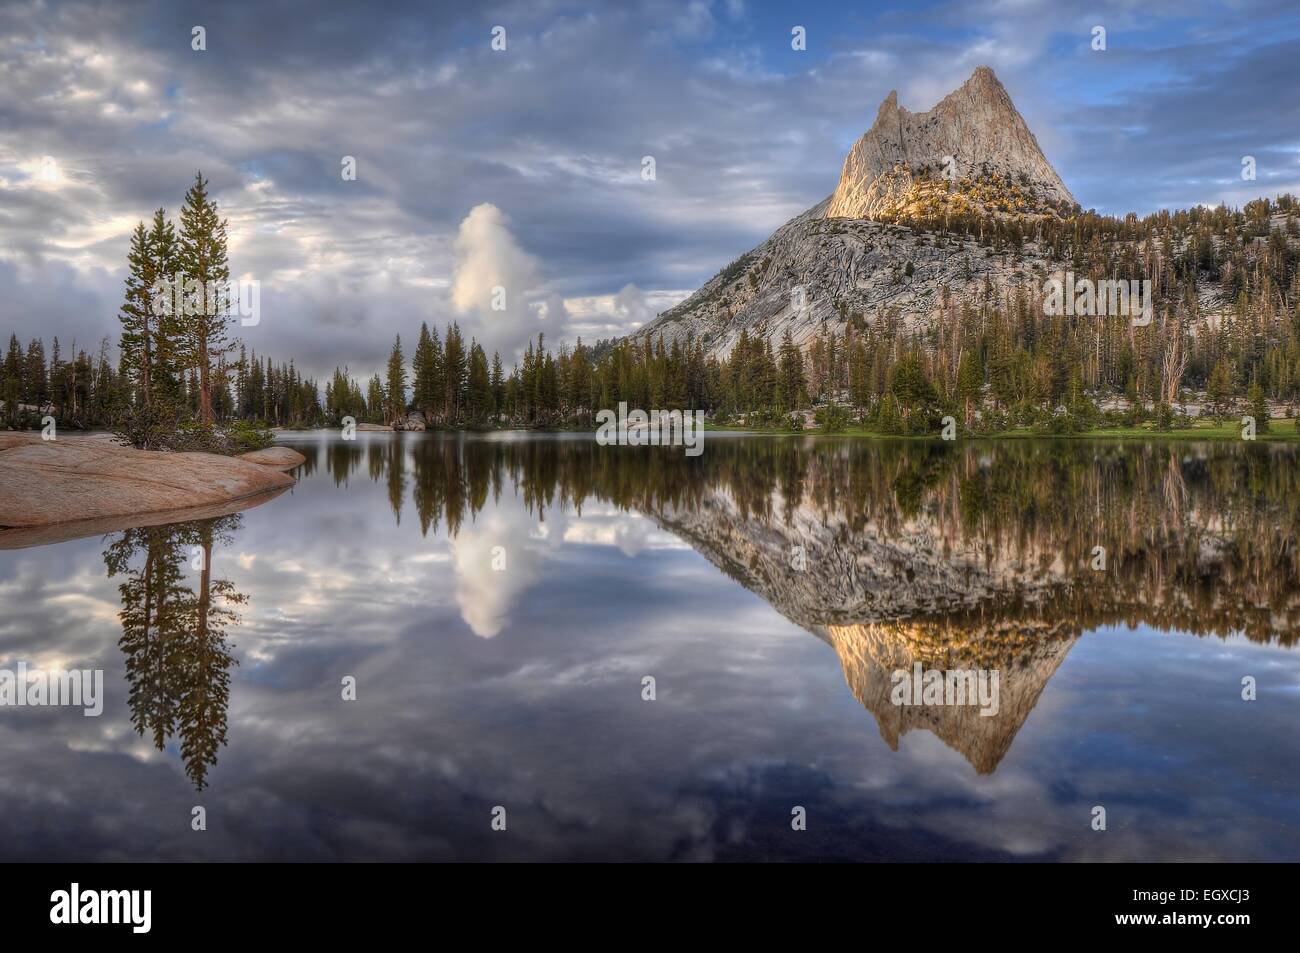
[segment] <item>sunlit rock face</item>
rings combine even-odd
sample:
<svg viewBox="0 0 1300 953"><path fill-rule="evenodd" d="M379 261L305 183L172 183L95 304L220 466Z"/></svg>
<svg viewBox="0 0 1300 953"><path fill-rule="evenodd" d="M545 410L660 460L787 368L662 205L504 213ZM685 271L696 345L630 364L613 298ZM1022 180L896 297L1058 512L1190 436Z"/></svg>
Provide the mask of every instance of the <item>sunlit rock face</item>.
<svg viewBox="0 0 1300 953"><path fill-rule="evenodd" d="M967 81L927 112L913 113L899 105L894 91L880 105L873 127L859 139L846 157L838 186L830 200L825 216L835 218L896 220L926 201L948 202L939 192L947 193L966 180L964 206L1002 214L1034 214L1068 210L1077 203L1046 157L993 70L981 65ZM934 196L918 195L927 181L934 185ZM982 181L988 189L976 188Z"/></svg>
<svg viewBox="0 0 1300 953"><path fill-rule="evenodd" d="M886 743L897 751L901 735L913 730L927 730L958 752L981 774L991 774L1007 753L1048 682L1077 639L1077 627L1064 621L1022 620L1011 622L994 621L982 626L908 622L826 626L820 634L837 650L851 693L872 714ZM928 671L979 670L997 672L997 707L990 715L978 705L901 705L895 703L895 672L911 672L918 661Z"/></svg>
<svg viewBox="0 0 1300 953"><path fill-rule="evenodd" d="M810 346L816 335L832 330L841 336L854 321L861 329L885 320L899 322L905 330L920 331L933 325L945 303L956 308L964 301L975 301L985 287L1037 289L1026 277L1030 272L1047 274L1054 266L1044 250L1028 243L1018 255L989 257L975 238L949 234L941 245L932 235L920 240L906 226L875 221L825 218L827 200L778 229L766 242L739 258L687 299L630 336L634 342L701 343L708 354L722 358L730 354L743 333L779 345L787 330L796 346Z"/></svg>

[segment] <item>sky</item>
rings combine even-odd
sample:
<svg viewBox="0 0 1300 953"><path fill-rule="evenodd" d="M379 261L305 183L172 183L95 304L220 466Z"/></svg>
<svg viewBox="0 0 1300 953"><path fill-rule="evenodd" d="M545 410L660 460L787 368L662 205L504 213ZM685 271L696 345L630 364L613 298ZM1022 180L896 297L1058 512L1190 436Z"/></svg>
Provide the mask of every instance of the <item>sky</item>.
<svg viewBox="0 0 1300 953"><path fill-rule="evenodd" d="M1300 191L1300 6L1281 0L1068 3L1040 0L874 3L762 3L751 0L454 3L162 2L66 2L0 1L0 334L52 338L93 350L105 335L116 341L130 229L162 206L175 218L187 187L200 169L229 224L232 276L260 284L260 323L236 329L248 347L322 378L339 365L362 377L381 367L397 333L409 355L422 320L441 329L452 320L510 364L529 338L592 342L628 332L678 301L786 221L833 192L845 154L892 89L913 112L928 109L983 64L994 69L1065 182L1084 207L1122 215ZM1244 156L1254 157L1257 179L1242 181ZM804 27L806 50L792 49L793 28ZM355 159L355 180L343 176L344 157ZM1097 26L1105 28L1105 50L1093 49ZM202 26L205 49L195 50L194 27Z"/></svg>

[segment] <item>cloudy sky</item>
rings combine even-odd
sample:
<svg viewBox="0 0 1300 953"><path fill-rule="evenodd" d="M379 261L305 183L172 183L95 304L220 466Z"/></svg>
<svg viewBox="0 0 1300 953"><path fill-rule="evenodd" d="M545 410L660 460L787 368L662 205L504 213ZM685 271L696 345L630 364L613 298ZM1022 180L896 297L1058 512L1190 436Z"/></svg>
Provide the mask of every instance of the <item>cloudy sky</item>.
<svg viewBox="0 0 1300 953"><path fill-rule="evenodd" d="M706 0L680 2L314 3L273 0L196 4L168 0L156 3L7 2L0 6L0 331L93 345L106 334L115 338L129 230L160 205L174 213L197 169L208 177L229 224L233 274L262 283L262 322L239 333L251 347L321 375L340 363L363 375L380 365L396 332L411 343L422 319L441 326L452 319L509 360L527 337L543 330L551 341L611 337L649 319L833 189L844 154L892 88L911 110L925 110L983 63L994 68L1071 190L1084 206L1118 214L1300 191L1300 11L1291 0L1068 3L1026 0L836 4ZM1258 180L1240 180L1245 155L1256 157ZM491 310L491 287L507 288L505 311ZM794 26L806 28L807 50L790 49ZM1106 27L1106 51L1091 49L1092 29ZM341 175L344 156L356 158L355 182ZM193 27L205 28L206 50L192 49ZM504 27L505 50L492 49L494 27ZM642 177L646 156L654 158L654 179Z"/></svg>

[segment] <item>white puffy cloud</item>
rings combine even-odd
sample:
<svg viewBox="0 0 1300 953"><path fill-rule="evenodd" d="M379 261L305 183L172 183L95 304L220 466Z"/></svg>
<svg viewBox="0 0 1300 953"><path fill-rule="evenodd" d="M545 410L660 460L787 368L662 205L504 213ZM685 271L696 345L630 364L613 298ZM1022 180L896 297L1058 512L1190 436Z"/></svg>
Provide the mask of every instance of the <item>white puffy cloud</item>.
<svg viewBox="0 0 1300 953"><path fill-rule="evenodd" d="M483 203L474 207L461 223L455 243L456 265L451 291L451 301L456 312L469 318L463 330L478 339L488 353L498 349L508 362L537 330L537 318L529 303L529 295L540 283L540 269L536 258L521 248L509 228L506 215L492 203Z"/></svg>

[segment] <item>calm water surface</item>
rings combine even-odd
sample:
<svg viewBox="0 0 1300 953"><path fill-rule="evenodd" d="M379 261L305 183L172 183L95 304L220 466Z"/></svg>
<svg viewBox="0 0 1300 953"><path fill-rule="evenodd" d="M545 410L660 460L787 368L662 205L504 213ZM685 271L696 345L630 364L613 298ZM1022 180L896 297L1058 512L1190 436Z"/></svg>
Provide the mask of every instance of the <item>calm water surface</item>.
<svg viewBox="0 0 1300 953"><path fill-rule="evenodd" d="M1300 457L1284 446L1017 442L953 445L711 435L698 460L672 449L602 447L576 436L311 435L285 437L308 458L294 489L236 514L0 552L0 665L104 669L106 705L99 719L68 708L0 709L0 855L7 859L794 859L1047 860L1300 859L1300 554ZM891 704L891 672L923 667L998 670L1000 711ZM193 806L206 807L207 831L190 830ZM793 807L807 809L807 831L791 830ZM506 808L507 830L491 830L493 807ZM341 699L344 676L356 677L356 701ZM1106 808L1107 831L1091 828L1096 805ZM1242 700L1245 677L1256 679L1257 701Z"/></svg>

